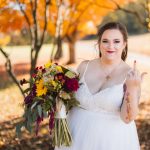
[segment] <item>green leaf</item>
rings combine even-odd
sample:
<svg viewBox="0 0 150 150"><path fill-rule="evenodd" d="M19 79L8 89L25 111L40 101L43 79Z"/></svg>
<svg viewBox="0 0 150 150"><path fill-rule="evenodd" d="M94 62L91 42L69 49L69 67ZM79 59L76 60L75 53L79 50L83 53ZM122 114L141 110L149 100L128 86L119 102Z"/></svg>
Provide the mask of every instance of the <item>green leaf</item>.
<svg viewBox="0 0 150 150"><path fill-rule="evenodd" d="M32 118L33 122L35 122L37 118L38 114L38 112L37 107L35 110L34 108L32 115L33 113Z"/></svg>
<svg viewBox="0 0 150 150"><path fill-rule="evenodd" d="M64 72L68 72L66 71L70 70L62 66L61 67L63 71Z"/></svg>
<svg viewBox="0 0 150 150"><path fill-rule="evenodd" d="M32 85L35 81L35 79L33 78L32 79L31 77L30 82Z"/></svg>
<svg viewBox="0 0 150 150"><path fill-rule="evenodd" d="M31 134L32 132L32 127L30 123L28 122L27 121L26 128Z"/></svg>
<svg viewBox="0 0 150 150"><path fill-rule="evenodd" d="M17 137L19 137L20 139L21 135L21 129L24 125L24 123L23 122L19 122L16 126L16 131Z"/></svg>
<svg viewBox="0 0 150 150"><path fill-rule="evenodd" d="M72 71L67 71L65 75L70 78L74 78L76 76L75 73L71 72Z"/></svg>
<svg viewBox="0 0 150 150"><path fill-rule="evenodd" d="M44 98L40 97L34 97L33 100L35 101L46 100Z"/></svg>
<svg viewBox="0 0 150 150"><path fill-rule="evenodd" d="M33 110L33 109L36 105L38 102L39 101L35 101L31 107L31 110Z"/></svg>
<svg viewBox="0 0 150 150"><path fill-rule="evenodd" d="M39 105L37 107L38 109L38 113L41 118L42 116L42 109L41 105Z"/></svg>
<svg viewBox="0 0 150 150"><path fill-rule="evenodd" d="M46 111L44 109L43 111L44 117L48 117L48 115Z"/></svg>

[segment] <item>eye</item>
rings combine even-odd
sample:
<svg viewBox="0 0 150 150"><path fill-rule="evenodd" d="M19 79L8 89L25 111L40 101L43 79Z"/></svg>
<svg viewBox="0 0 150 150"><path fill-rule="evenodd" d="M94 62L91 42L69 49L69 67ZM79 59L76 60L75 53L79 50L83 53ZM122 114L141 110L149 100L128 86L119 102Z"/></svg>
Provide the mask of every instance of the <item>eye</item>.
<svg viewBox="0 0 150 150"><path fill-rule="evenodd" d="M120 41L119 40L115 40L114 43L120 43Z"/></svg>
<svg viewBox="0 0 150 150"><path fill-rule="evenodd" d="M108 43L108 41L106 40L101 41L104 43Z"/></svg>

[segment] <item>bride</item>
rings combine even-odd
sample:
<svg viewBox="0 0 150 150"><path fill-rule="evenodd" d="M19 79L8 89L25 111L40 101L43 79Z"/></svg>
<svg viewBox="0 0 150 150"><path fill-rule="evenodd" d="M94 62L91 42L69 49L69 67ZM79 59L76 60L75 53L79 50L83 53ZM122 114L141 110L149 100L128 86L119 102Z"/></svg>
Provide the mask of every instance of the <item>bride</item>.
<svg viewBox="0 0 150 150"><path fill-rule="evenodd" d="M70 130L72 135L73 141L72 145L69 147L62 146L60 147L55 147L55 150L140 150L140 147L137 132L136 126L134 121L139 111L138 107L140 95L141 83L143 76L147 73L140 74L137 68L135 60L132 67L128 66L125 61L127 56L128 49L127 34L126 28L122 24L115 22L110 22L101 27L98 32L99 58L94 59L89 61L84 61L78 66L77 70L80 75L80 81L81 85L77 92L75 93L76 97L80 102L80 106L72 109L69 113L67 118Z"/></svg>

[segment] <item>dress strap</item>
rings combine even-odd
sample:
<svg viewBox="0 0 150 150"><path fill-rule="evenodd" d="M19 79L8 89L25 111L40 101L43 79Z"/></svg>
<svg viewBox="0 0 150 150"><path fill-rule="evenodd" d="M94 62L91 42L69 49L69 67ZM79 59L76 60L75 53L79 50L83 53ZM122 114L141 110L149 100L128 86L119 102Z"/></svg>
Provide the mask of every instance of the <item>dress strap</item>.
<svg viewBox="0 0 150 150"><path fill-rule="evenodd" d="M82 76L84 78L86 72L89 64L90 60L89 60L86 65L85 69Z"/></svg>

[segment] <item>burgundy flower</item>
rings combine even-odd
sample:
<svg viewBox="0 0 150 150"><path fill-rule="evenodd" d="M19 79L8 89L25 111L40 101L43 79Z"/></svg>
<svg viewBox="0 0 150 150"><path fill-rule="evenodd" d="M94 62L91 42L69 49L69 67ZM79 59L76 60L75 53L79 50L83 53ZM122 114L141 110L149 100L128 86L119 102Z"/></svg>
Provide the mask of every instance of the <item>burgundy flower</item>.
<svg viewBox="0 0 150 150"><path fill-rule="evenodd" d="M79 84L77 79L75 78L69 79L71 78L66 78L65 84L65 88L67 88L67 90L72 91L77 91L78 87L79 89Z"/></svg>
<svg viewBox="0 0 150 150"><path fill-rule="evenodd" d="M42 70L42 73L45 73L46 71L46 69L44 67Z"/></svg>
<svg viewBox="0 0 150 150"><path fill-rule="evenodd" d="M21 80L20 81L21 86L22 85L28 82L24 79L23 79Z"/></svg>
<svg viewBox="0 0 150 150"><path fill-rule="evenodd" d="M39 67L37 67L34 69L34 73L37 73L39 69Z"/></svg>
<svg viewBox="0 0 150 150"><path fill-rule="evenodd" d="M33 84L32 89L32 96L36 97L34 96L36 96L36 86L37 85Z"/></svg>
<svg viewBox="0 0 150 150"><path fill-rule="evenodd" d="M55 75L54 79L64 83L65 79L64 78L64 74L63 73L59 73Z"/></svg>
<svg viewBox="0 0 150 150"><path fill-rule="evenodd" d="M54 127L54 116L55 112L53 111L52 110L49 114L49 128L50 134L52 134L52 130Z"/></svg>
<svg viewBox="0 0 150 150"><path fill-rule="evenodd" d="M32 77L35 78L36 76L35 72L34 74L33 72Z"/></svg>
<svg viewBox="0 0 150 150"><path fill-rule="evenodd" d="M32 92L27 96L25 97L24 101L26 105L31 104L33 100Z"/></svg>
<svg viewBox="0 0 150 150"><path fill-rule="evenodd" d="M43 120L43 112L41 117L39 116L37 117L36 122L36 137L38 134L40 124Z"/></svg>
<svg viewBox="0 0 150 150"><path fill-rule="evenodd" d="M42 65L41 67L40 65L39 69L43 69Z"/></svg>
<svg viewBox="0 0 150 150"><path fill-rule="evenodd" d="M27 105L32 103L33 99L36 95L36 85L34 84L30 93L28 93L30 94L26 96L24 100L24 103Z"/></svg>

